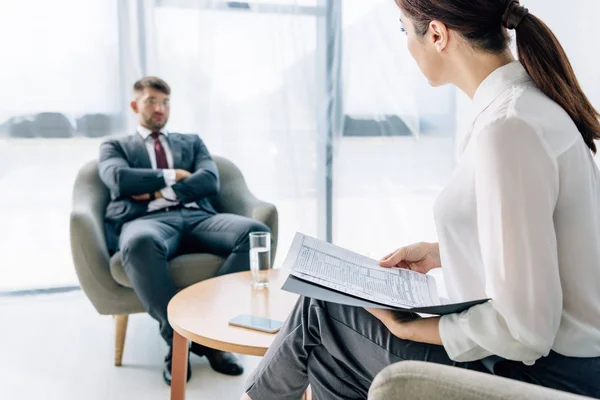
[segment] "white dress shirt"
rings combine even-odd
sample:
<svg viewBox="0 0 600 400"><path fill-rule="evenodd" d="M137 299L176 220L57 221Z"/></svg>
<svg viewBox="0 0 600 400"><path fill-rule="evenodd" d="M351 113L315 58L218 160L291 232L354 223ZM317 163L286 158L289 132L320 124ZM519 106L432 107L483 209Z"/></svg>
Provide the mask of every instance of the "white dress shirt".
<svg viewBox="0 0 600 400"><path fill-rule="evenodd" d="M176 183L176 173L174 167L173 155L167 139L168 133L165 129L160 131L159 139L164 149L169 169L163 169L164 178L167 186L160 191L163 197L152 201L148 205L148 212L154 211L179 204L179 200L176 195L171 186ZM153 169L157 169L156 155L154 147L154 139L151 135L152 131L138 124L137 130L138 134L144 139L151 163ZM188 207L199 207L195 204L191 203L184 206Z"/></svg>
<svg viewBox="0 0 600 400"><path fill-rule="evenodd" d="M435 203L435 215L445 282L452 301L492 298L490 302L476 306L462 313L442 316L439 329L443 344L451 359L458 361L472 361L495 355L530 365L553 350L565 356L582 357L600 357L600 174L591 153L568 114L539 90L518 60L496 70L479 87L473 99L477 116L465 141L462 155L448 184Z"/></svg>

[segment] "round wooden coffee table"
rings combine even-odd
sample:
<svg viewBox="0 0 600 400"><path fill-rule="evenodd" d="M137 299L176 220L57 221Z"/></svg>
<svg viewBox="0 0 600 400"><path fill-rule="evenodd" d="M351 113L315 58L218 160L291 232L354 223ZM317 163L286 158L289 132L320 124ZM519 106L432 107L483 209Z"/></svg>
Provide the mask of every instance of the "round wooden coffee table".
<svg viewBox="0 0 600 400"><path fill-rule="evenodd" d="M251 284L251 275L249 271L217 277L193 285L179 292L168 304L168 315L169 321L174 330L171 394L171 400L181 400L185 398L188 351L188 340L219 350L248 355L263 356L271 344L276 335L228 325L229 320L240 314L247 314L285 321L296 303L298 296L280 289L288 275L288 271L276 269L270 272L270 285L263 289L254 289Z"/></svg>

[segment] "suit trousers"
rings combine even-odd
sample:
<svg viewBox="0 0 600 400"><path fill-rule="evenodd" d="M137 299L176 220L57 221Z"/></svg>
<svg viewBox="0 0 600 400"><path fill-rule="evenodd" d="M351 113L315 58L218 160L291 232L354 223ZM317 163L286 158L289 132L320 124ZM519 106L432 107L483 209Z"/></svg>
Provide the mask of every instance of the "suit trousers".
<svg viewBox="0 0 600 400"><path fill-rule="evenodd" d="M600 380L596 379L600 371L600 358L582 358L566 357L553 352L538 361L532 366L527 366L523 363L495 358L492 364L486 359L479 361L459 363L451 360L442 346L413 342L397 338L377 319L362 308L324 302L301 297L265 356L246 384L246 392L254 400L299 400L310 383L315 400L344 399L366 399L373 379L384 368L394 363L409 360L433 362L497 375L564 391L600 398Z"/></svg>
<svg viewBox="0 0 600 400"><path fill-rule="evenodd" d="M168 261L179 253L182 242L199 251L226 257L226 261L216 275L220 275L249 270L249 232L270 232L268 227L260 222L234 214L212 214L196 209L181 208L176 210L154 212L129 222L123 226L119 241L124 269L135 291L148 313L159 322L161 335L170 347L174 333L167 318L167 305L177 290L168 270Z"/></svg>

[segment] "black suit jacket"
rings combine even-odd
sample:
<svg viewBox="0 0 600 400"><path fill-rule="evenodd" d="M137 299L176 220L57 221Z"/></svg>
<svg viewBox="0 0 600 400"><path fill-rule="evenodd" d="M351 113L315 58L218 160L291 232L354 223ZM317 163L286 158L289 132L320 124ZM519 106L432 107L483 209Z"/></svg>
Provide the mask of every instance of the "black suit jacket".
<svg viewBox="0 0 600 400"><path fill-rule="evenodd" d="M149 201L134 201L130 196L151 193L166 188L163 170L153 170L144 139L136 133L125 137L110 140L100 145L99 170L100 178L111 192L111 201L106 208L105 217L105 230L108 249L112 253L118 249L118 240L123 224L146 214ZM189 177L176 183L171 187L183 204L195 202L204 211L211 214L217 214L209 198L219 193L219 178L217 168L202 140L197 135L170 133L166 137L173 156L173 169L185 169L193 174Z"/></svg>

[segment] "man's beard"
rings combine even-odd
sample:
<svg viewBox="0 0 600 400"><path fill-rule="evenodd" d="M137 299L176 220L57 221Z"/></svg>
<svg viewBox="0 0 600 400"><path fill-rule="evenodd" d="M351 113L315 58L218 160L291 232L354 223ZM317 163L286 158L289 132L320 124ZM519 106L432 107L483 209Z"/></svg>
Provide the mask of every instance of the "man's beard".
<svg viewBox="0 0 600 400"><path fill-rule="evenodd" d="M160 121L156 121L151 118L147 119L146 118L145 124L146 122L146 127L150 129L151 131L156 132L160 131L166 124L168 120L169 119L163 118L164 119Z"/></svg>

